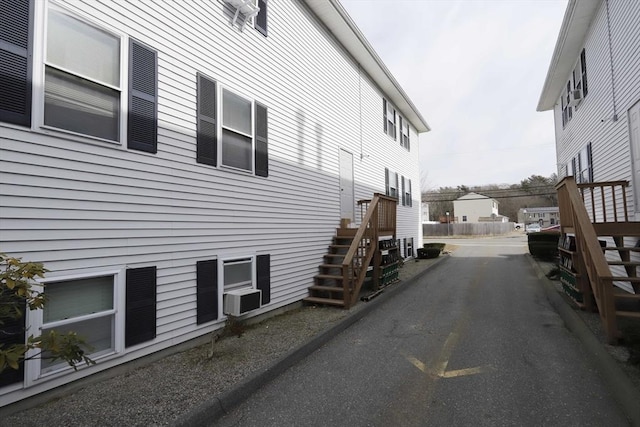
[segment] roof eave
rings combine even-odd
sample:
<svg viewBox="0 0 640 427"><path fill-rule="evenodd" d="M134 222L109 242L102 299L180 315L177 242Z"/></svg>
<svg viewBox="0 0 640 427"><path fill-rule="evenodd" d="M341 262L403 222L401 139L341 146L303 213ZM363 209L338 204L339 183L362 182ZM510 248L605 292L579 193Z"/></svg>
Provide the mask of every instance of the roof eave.
<svg viewBox="0 0 640 427"><path fill-rule="evenodd" d="M569 0L562 24L539 101L536 111L547 111L553 109L566 83L568 77L583 46L588 30L602 0Z"/></svg>
<svg viewBox="0 0 640 427"><path fill-rule="evenodd" d="M429 126L418 110L358 28L338 0L303 0L305 3L358 63L363 70L371 77L400 112L416 129L418 133L423 133L431 130Z"/></svg>

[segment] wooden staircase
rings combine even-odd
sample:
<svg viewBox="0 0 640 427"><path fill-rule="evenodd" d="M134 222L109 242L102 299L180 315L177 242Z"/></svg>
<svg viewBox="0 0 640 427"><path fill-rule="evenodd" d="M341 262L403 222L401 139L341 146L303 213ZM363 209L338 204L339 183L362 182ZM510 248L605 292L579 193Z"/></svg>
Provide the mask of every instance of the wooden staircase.
<svg viewBox="0 0 640 427"><path fill-rule="evenodd" d="M378 250L378 241L380 236L392 236L395 240L396 230L396 213L397 199L376 193L372 200L362 200L357 203L361 206L361 221L358 228L349 228L347 222L343 221L340 228L338 228L319 268L319 273L314 278L314 284L309 287L309 296L303 300L305 303L349 308L356 303L368 269L372 264L374 286L377 285L380 258Z"/></svg>
<svg viewBox="0 0 640 427"><path fill-rule="evenodd" d="M310 296L304 299L304 302L322 305L329 305L341 307L346 307L345 296L345 291L343 284L342 263L354 239L357 229L344 227L337 229L331 245L329 245L328 252L324 256L324 261L319 267L319 274L314 277L314 284L309 288Z"/></svg>
<svg viewBox="0 0 640 427"><path fill-rule="evenodd" d="M620 317L635 318L640 319L640 278L638 272L640 265L640 222L629 221L627 201L628 181L618 181L576 184L573 177L567 177L557 185L560 212L562 239L568 235L575 236L577 259L575 266L577 273L577 285L583 296L584 308L588 310L598 310L610 343L616 343L621 335L616 321Z"/></svg>

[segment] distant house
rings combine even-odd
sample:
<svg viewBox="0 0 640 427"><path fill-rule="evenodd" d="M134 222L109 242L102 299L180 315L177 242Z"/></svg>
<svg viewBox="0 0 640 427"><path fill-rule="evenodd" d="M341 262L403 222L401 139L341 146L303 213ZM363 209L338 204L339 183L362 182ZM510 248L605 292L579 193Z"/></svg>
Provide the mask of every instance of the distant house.
<svg viewBox="0 0 640 427"><path fill-rule="evenodd" d="M640 1L571 0L568 4L564 20L539 101L537 111L554 111L558 177L574 176L577 183L626 180L632 182L627 191L627 200L636 220L640 219ZM602 207L595 204L596 212L602 212Z"/></svg>
<svg viewBox="0 0 640 427"><path fill-rule="evenodd" d="M533 223L538 223L542 227L546 227L560 224L559 209L558 207L535 207L531 208L519 208L517 222L527 225Z"/></svg>
<svg viewBox="0 0 640 427"><path fill-rule="evenodd" d="M0 402L2 406L174 346L203 337L224 326L228 315L251 317L286 307L305 299L341 223L359 224L363 201L383 198L393 206L394 229L407 254L421 238L418 135L430 129L422 116L337 1L89 1L3 0L0 15L0 250L10 255L46 265L45 294L51 297L44 309L29 313L26 327L34 336L52 329L76 331L87 338L97 364L74 371L63 363L33 358L14 376L0 375ZM25 336L14 335L9 339L24 342Z"/></svg>
<svg viewBox="0 0 640 427"><path fill-rule="evenodd" d="M503 218L498 211L499 201L477 193L471 192L453 201L454 209L454 213L458 223L463 223L467 222L471 223L484 222L484 219L489 218L489 220L493 219L497 222L503 222Z"/></svg>

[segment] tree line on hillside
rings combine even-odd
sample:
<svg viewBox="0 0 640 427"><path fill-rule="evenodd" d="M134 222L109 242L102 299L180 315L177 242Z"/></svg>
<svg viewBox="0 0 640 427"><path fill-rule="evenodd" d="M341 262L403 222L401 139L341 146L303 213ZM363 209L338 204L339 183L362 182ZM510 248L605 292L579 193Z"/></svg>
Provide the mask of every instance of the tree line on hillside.
<svg viewBox="0 0 640 427"><path fill-rule="evenodd" d="M553 174L548 177L537 175L532 175L517 184L494 184L475 186L462 185L455 187L441 187L436 190L422 192L422 201L429 203L430 220L437 221L448 213L454 218L453 201L469 193L474 192L495 199L499 202L499 214L509 217L511 221L516 222L518 210L522 208L557 206L557 193L555 187L558 181L557 175Z"/></svg>

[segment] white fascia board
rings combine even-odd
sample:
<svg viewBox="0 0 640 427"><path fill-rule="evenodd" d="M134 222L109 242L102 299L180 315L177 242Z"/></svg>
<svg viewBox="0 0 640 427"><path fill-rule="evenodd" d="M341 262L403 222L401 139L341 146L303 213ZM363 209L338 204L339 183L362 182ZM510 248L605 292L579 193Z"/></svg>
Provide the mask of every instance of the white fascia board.
<svg viewBox="0 0 640 427"><path fill-rule="evenodd" d="M570 0L567 7L543 88L536 111L545 111L553 109L559 97L578 58L590 26L602 0Z"/></svg>
<svg viewBox="0 0 640 427"><path fill-rule="evenodd" d="M413 103L387 68L342 6L337 0L303 0L308 7L329 30L345 49L357 62L360 66L374 81L380 88L388 99L399 111L416 129L418 133L423 133L431 130L427 123Z"/></svg>

